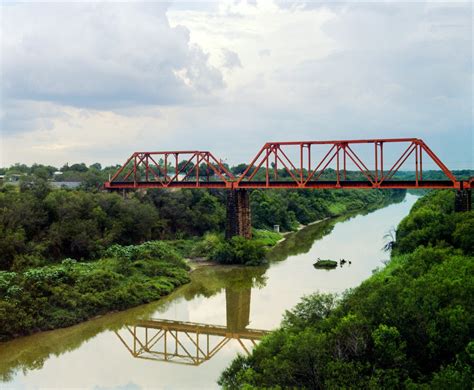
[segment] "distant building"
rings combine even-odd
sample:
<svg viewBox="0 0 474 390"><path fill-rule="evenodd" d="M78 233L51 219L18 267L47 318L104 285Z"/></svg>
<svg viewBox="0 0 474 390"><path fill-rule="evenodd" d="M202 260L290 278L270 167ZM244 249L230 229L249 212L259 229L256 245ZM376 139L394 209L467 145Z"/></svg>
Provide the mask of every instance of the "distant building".
<svg viewBox="0 0 474 390"><path fill-rule="evenodd" d="M21 177L26 175L24 174L10 174L9 177L9 181L12 182L19 182Z"/></svg>
<svg viewBox="0 0 474 390"><path fill-rule="evenodd" d="M73 189L78 188L81 184L81 182L77 181L63 181L65 182L59 181L52 181L50 184L55 188L60 188Z"/></svg>

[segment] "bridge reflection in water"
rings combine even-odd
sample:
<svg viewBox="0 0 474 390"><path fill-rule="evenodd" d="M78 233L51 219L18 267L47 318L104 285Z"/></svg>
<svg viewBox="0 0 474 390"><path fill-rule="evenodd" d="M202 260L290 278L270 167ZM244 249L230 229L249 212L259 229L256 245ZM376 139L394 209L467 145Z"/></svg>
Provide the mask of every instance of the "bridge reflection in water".
<svg viewBox="0 0 474 390"><path fill-rule="evenodd" d="M250 310L251 287L243 289L226 288L226 326L160 319L141 320L132 325L127 326L115 332L117 336L133 357L143 359L190 365L199 365L212 358L227 344L232 340L236 340L244 352L248 355L255 344L269 331L254 329L248 329Z"/></svg>

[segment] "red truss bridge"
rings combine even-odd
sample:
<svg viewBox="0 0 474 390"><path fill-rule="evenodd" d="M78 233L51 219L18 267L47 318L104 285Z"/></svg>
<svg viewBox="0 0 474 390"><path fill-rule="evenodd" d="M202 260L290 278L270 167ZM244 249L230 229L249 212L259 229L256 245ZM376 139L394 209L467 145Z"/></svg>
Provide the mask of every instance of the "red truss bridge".
<svg viewBox="0 0 474 390"><path fill-rule="evenodd" d="M339 140L331 141L267 142L238 176L234 175L226 165L209 151L174 151L134 152L103 187L107 189L191 188L226 189L236 190L241 189L445 189L470 190L473 186L473 180L458 180L448 168L426 144L423 140L415 138L393 139ZM442 179L436 180L423 178L423 165L430 164L430 170L435 169L441 173ZM413 178L406 180L396 177L402 168L413 173Z"/></svg>

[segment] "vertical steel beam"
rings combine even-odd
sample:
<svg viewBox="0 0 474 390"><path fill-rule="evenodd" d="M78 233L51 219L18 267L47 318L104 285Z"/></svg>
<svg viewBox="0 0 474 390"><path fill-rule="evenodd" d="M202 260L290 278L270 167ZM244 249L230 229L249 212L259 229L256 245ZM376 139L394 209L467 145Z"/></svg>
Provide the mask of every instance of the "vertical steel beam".
<svg viewBox="0 0 474 390"><path fill-rule="evenodd" d="M278 172L277 163L278 165L277 152L279 150L275 149L274 149L274 179L277 180L278 178Z"/></svg>
<svg viewBox="0 0 474 390"><path fill-rule="evenodd" d="M300 185L303 185L303 143L301 143L300 146Z"/></svg>
<svg viewBox="0 0 474 390"><path fill-rule="evenodd" d="M146 167L146 182L150 181L149 180L149 154L146 154L146 159L145 163Z"/></svg>
<svg viewBox="0 0 474 390"><path fill-rule="evenodd" d="M415 149L415 166L416 184L417 188L418 187L419 171L418 173L419 166L418 168L419 160L419 146L420 145L416 144Z"/></svg>
<svg viewBox="0 0 474 390"><path fill-rule="evenodd" d="M374 143L375 153L375 183L379 182L378 181L378 143L376 142Z"/></svg>
<svg viewBox="0 0 474 390"><path fill-rule="evenodd" d="M346 144L344 143L342 144L343 150L343 162L344 178L345 182L347 180L347 176L346 161L347 154L346 151Z"/></svg>
<svg viewBox="0 0 474 390"><path fill-rule="evenodd" d="M380 142L380 150L381 158L380 156L381 164L381 178L385 177L384 176L384 165L383 148L383 142Z"/></svg>
<svg viewBox="0 0 474 390"><path fill-rule="evenodd" d="M424 180L423 179L423 175L422 160L423 149L424 148L420 147L420 181Z"/></svg>
<svg viewBox="0 0 474 390"><path fill-rule="evenodd" d="M136 173L137 167L137 157L135 154L134 161L133 173L134 179L134 187L136 187L137 183L137 177Z"/></svg>
<svg viewBox="0 0 474 390"><path fill-rule="evenodd" d="M196 187L199 187L199 165L202 158L199 157L201 157L200 154L196 154L196 176L195 174L196 180Z"/></svg>
<svg viewBox="0 0 474 390"><path fill-rule="evenodd" d="M265 164L266 164L265 167L266 186L268 189L269 185L269 150L268 147L266 151Z"/></svg>
<svg viewBox="0 0 474 390"><path fill-rule="evenodd" d="M311 144L307 144L308 150L308 170L307 174L309 175L311 171Z"/></svg>

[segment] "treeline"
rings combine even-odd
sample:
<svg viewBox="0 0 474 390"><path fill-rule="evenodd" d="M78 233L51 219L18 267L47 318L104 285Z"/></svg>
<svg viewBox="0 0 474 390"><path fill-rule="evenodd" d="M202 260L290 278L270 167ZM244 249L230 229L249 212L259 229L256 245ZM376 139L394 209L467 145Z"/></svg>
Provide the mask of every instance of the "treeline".
<svg viewBox="0 0 474 390"><path fill-rule="evenodd" d="M96 190L102 186L104 181L108 180L109 176L114 174L120 166L118 165L104 167L99 163L95 163L88 166L83 163L77 163L72 165L66 164L60 168L48 165L36 164L29 166L25 164L16 164L6 168L0 168L0 175L4 176L3 181L6 183L20 183L29 182L38 178L43 180L65 182L80 182L83 189L90 190Z"/></svg>
<svg viewBox="0 0 474 390"><path fill-rule="evenodd" d="M252 215L252 222L255 227L261 229L272 229L274 225L278 225L285 231L291 231L297 229L300 224L305 225L314 221L343 214L348 212L365 209L373 206L386 204L392 201L401 201L405 195L405 190L396 190L392 191L382 190L369 190L365 191L357 190L340 191L330 190L263 190L261 191L253 191L250 198Z"/></svg>
<svg viewBox="0 0 474 390"><path fill-rule="evenodd" d="M224 225L224 207L218 196L214 196L205 191L181 191L170 193L131 194L126 199L117 194L63 189L52 190L45 181L38 180L21 187L5 186L0 190L0 269L9 270L17 270L49 264L68 257L76 259L95 259L101 257L105 249L114 244L130 245L152 240L190 236L199 236L210 230L220 230Z"/></svg>
<svg viewBox="0 0 474 390"><path fill-rule="evenodd" d="M9 167L0 168L0 174L5 182L27 182L35 178L40 178L44 180L60 182L80 182L83 189L90 190L98 190L104 182L114 175L121 165L113 165L104 167L99 163L95 163L88 166L84 163L75 163L70 165L66 164L59 168L50 165L34 164L30 166L23 164L16 164ZM199 171L200 180L214 180L218 179L213 170L208 168L204 163L197 168L194 163L182 159L178 164L178 171L188 176L189 180L195 180L196 171ZM424 170L423 175L423 180L447 180L446 174L439 170ZM234 175L239 177L249 166L243 163L233 166L223 163L224 167ZM415 180L416 176L415 171L397 171L392 180ZM474 176L474 170L465 169L452 172L458 180L465 180ZM277 173L278 180L293 180L289 171L284 168L280 168L275 171L273 162L271 166L272 171ZM347 180L368 180L360 170L355 171L346 171ZM327 168L321 175L318 180L336 180L336 171L332 168ZM254 181L265 181L265 168L261 167L255 174ZM144 166L140 165L137 171L138 178L145 178ZM169 163L167 169L168 174L172 175L176 174L176 167ZM301 175L297 169L290 172L295 176ZM303 174L306 178L309 173L307 169L303 168ZM157 162L163 167L165 162L161 159ZM126 169L133 169L132 161ZM251 172L257 167L253 166Z"/></svg>
<svg viewBox="0 0 474 390"><path fill-rule="evenodd" d="M472 389L474 376L474 299L474 212L453 213L454 193L450 191L439 191L431 193L419 200L397 229L391 260L387 266L356 288L345 293L341 299L331 294L316 294L306 297L292 310L285 314L281 327L262 340L249 357L237 357L221 376L219 383L225 388L301 388L324 389L346 388L391 389L405 388L420 389Z"/></svg>
<svg viewBox="0 0 474 390"><path fill-rule="evenodd" d="M225 225L225 191L189 190L152 190L145 193L139 192L126 194L126 198L118 194L93 191L52 189L46 180L36 177L29 181L23 181L20 186L3 185L0 190L0 270L20 270L55 263L65 258L82 259L99 259L111 244L130 245L152 240L177 239L200 237L209 232L222 232ZM307 191L289 190L285 191L252 191L251 196L252 219L255 227L261 229L273 229L273 225L280 225L283 230L294 230L300 225L353 210L362 209L368 206L402 198L405 192L375 191Z"/></svg>

